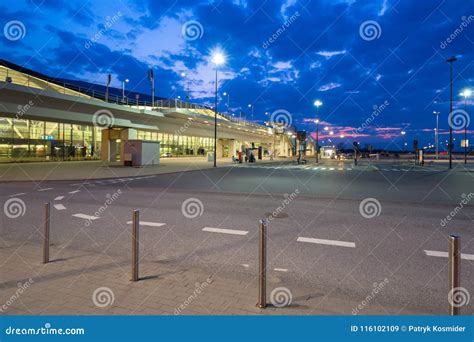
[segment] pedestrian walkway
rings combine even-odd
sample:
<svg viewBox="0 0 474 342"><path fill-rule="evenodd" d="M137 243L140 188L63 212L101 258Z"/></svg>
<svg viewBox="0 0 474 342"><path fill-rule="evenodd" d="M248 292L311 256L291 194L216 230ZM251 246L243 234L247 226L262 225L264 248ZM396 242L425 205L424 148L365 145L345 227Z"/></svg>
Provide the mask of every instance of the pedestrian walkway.
<svg viewBox="0 0 474 342"><path fill-rule="evenodd" d="M118 259L108 256L105 251L101 254L54 247L50 249L51 263L41 264L41 247L37 245L1 240L0 245L0 272L2 276L0 286L0 314L5 315L211 315L215 314L230 315L348 315L361 303L329 295L332 289L317 289L283 283L279 275L283 270L269 270L267 285L268 306L265 310L257 308L257 276L242 275L216 270L175 266L164 261L140 261L140 281L130 282L130 260L125 257ZM359 314L416 314L407 309L382 307L372 303ZM276 291L282 291L277 298Z"/></svg>

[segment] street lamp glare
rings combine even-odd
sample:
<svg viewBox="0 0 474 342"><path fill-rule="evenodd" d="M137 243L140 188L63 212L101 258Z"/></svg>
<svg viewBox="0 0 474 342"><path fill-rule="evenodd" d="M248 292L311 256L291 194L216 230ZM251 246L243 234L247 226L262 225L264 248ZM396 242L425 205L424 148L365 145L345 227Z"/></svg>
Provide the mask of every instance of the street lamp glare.
<svg viewBox="0 0 474 342"><path fill-rule="evenodd" d="M464 91L460 93L460 95L466 98L471 96L472 95L472 91L469 89L465 89Z"/></svg>
<svg viewBox="0 0 474 342"><path fill-rule="evenodd" d="M324 130L327 131L330 129L328 127L324 127Z"/></svg>
<svg viewBox="0 0 474 342"><path fill-rule="evenodd" d="M129 79L125 79L125 82L128 83L129 81Z"/></svg>
<svg viewBox="0 0 474 342"><path fill-rule="evenodd" d="M219 52L216 52L213 54L212 61L215 65L221 65L225 63L225 58L223 54Z"/></svg>
<svg viewBox="0 0 474 342"><path fill-rule="evenodd" d="M316 118L315 123L319 124L321 122L319 121L321 120L317 119Z"/></svg>
<svg viewBox="0 0 474 342"><path fill-rule="evenodd" d="M320 100L316 100L314 103L315 106L318 107L322 105L323 104Z"/></svg>

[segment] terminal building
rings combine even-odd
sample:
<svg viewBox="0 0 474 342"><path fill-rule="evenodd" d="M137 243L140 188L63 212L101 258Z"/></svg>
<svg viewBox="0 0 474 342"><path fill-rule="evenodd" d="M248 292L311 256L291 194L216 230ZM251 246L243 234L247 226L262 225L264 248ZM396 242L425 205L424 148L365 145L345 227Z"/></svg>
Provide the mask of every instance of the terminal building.
<svg viewBox="0 0 474 342"><path fill-rule="evenodd" d="M210 108L175 99L155 97L152 102L151 96L133 92L126 93L119 89L78 81L65 80L49 77L4 60L0 60L0 162L10 161L75 160L98 159L111 162L123 160L123 140L139 140L160 141L160 156L205 156L214 149L214 111ZM217 135L216 152L217 158L230 158L247 149L261 149L267 154L271 154L275 157L288 157L294 155L297 148L293 132L269 125L261 125L238 119L227 113L217 113Z"/></svg>

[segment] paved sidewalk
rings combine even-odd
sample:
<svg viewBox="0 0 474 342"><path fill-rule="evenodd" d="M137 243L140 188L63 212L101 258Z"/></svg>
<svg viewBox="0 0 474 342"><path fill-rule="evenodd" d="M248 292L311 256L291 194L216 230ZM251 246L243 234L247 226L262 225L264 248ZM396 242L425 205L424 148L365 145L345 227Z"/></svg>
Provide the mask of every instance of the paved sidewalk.
<svg viewBox="0 0 474 342"><path fill-rule="evenodd" d="M32 181L65 180L100 179L143 176L168 173L213 168L213 163L207 161L207 158L162 158L159 165L143 167L125 167L120 163L109 163L101 161L78 161L56 162L9 163L0 164L0 182L11 181ZM217 166L222 167L235 165L230 158L217 159ZM257 161L256 165L266 163L278 163L283 161L279 160L272 161L268 159Z"/></svg>
<svg viewBox="0 0 474 342"><path fill-rule="evenodd" d="M259 309L255 306L257 295L257 278L242 276L240 280L236 274L214 273L209 270L172 266L163 261L159 262L141 262L140 267L140 282L130 282L130 262L125 255L122 260L114 260L105 254L98 255L93 253L52 247L50 253L52 262L43 266L41 262L41 245L1 241L0 243L0 272L1 276L0 291L0 315L215 315L351 315L353 308L360 304L346 299L327 296L320 290L312 288L299 288L293 285L282 284L277 276L268 274L267 298L270 298L272 289L286 286L291 289L292 303L285 307L276 307L270 304L267 309ZM405 309L380 307L374 301L362 309L358 314L416 314ZM280 291L280 299L285 300L285 294Z"/></svg>

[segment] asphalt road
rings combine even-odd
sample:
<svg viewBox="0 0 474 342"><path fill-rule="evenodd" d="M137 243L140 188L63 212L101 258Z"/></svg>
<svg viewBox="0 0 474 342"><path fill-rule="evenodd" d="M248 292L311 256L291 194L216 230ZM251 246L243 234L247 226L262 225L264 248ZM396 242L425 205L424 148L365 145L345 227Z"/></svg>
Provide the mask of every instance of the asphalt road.
<svg viewBox="0 0 474 342"><path fill-rule="evenodd" d="M20 242L40 241L44 202L51 201L51 240L54 245L100 253L113 260L130 256L130 222L133 208L141 209L141 257L159 262L204 268L212 272L231 272L254 282L257 271L258 221L265 217L271 217L268 227L269 282L287 287L309 286L321 293L328 293L361 302L372 292L375 283L388 282L372 301L387 308L387 313L413 312L431 314L445 314L448 303L447 258L442 254L448 251L447 236L458 233L462 239L462 284L474 297L474 238L473 227L474 207L469 194L473 192L473 172L446 172L434 167L428 170L405 165L387 164L354 167L346 162L322 166L308 165L249 165L137 178L74 182L0 183L2 204L15 198L24 216L13 218L12 210L4 212L0 219L2 237ZM462 311L474 314L474 298ZM462 205L462 209L451 215L452 210ZM450 220L442 223L448 215Z"/></svg>

